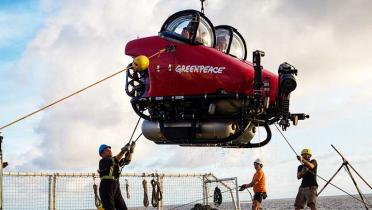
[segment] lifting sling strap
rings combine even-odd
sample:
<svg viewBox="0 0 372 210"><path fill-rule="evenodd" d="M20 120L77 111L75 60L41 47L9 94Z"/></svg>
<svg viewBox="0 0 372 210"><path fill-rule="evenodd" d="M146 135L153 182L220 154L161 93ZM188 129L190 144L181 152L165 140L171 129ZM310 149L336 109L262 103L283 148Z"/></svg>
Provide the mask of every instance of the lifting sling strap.
<svg viewBox="0 0 372 210"><path fill-rule="evenodd" d="M94 182L93 186L95 201L95 205L97 209L98 210L104 210L103 205L102 207L102 202L98 194L98 188L95 182L95 176L93 173L93 184Z"/></svg>
<svg viewBox="0 0 372 210"><path fill-rule="evenodd" d="M162 199L162 193L160 185L160 182L155 180L154 177L151 181L152 189L152 194L151 203L153 207L158 207L159 203Z"/></svg>
<svg viewBox="0 0 372 210"><path fill-rule="evenodd" d="M125 179L125 187L126 191L127 199L130 199L129 185L128 180L129 179Z"/></svg>
<svg viewBox="0 0 372 210"><path fill-rule="evenodd" d="M143 203L144 207L146 207L146 209L149 205L148 193L147 186L147 182L144 178L142 182L144 192L144 196Z"/></svg>

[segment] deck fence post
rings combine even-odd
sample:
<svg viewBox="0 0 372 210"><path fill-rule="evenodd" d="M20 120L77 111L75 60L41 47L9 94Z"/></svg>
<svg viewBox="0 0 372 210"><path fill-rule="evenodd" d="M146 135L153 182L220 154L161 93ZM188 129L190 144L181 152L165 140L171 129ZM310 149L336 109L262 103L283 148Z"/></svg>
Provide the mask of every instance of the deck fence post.
<svg viewBox="0 0 372 210"><path fill-rule="evenodd" d="M3 157L2 148L3 136L0 135L0 210L3 210Z"/></svg>

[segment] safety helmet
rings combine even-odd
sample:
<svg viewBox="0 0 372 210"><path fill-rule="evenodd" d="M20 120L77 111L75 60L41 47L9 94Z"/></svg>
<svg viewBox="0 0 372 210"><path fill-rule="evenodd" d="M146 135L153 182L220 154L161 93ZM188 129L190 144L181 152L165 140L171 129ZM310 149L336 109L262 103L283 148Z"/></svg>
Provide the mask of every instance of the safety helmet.
<svg viewBox="0 0 372 210"><path fill-rule="evenodd" d="M312 155L312 153L310 149L306 148L301 151L301 155L307 154Z"/></svg>
<svg viewBox="0 0 372 210"><path fill-rule="evenodd" d="M99 155L101 155L102 152L107 148L111 148L111 147L105 144L104 144L100 145L100 146L98 150Z"/></svg>
<svg viewBox="0 0 372 210"><path fill-rule="evenodd" d="M259 159L257 159L253 162L259 164L263 165L262 160L258 158Z"/></svg>
<svg viewBox="0 0 372 210"><path fill-rule="evenodd" d="M149 65L149 59L148 57L144 55L140 55L140 56L135 57L133 61L132 66L135 71L143 71L147 69Z"/></svg>

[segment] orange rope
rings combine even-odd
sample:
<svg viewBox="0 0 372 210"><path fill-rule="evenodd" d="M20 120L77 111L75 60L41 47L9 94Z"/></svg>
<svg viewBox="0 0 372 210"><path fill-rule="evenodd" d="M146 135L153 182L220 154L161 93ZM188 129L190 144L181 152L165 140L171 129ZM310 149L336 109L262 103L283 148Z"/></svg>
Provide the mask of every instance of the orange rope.
<svg viewBox="0 0 372 210"><path fill-rule="evenodd" d="M31 116L46 109L63 101L84 91L98 84L115 76L127 70L129 68L125 68L100 80L81 89L77 91L53 102L45 106L30 113L11 122L0 127L0 131L14 124ZM161 54L165 52L166 50L165 48L160 50L154 54L150 56L149 55L149 59L153 58L153 57Z"/></svg>
<svg viewBox="0 0 372 210"><path fill-rule="evenodd" d="M165 52L167 50L164 48L160 50L154 54L150 56L149 55L149 59L150 59Z"/></svg>
<svg viewBox="0 0 372 210"><path fill-rule="evenodd" d="M104 78L79 90L62 98L55 101L33 112L17 119L1 127L0 126L0 130L1 130L10 126L20 121L33 115L50 107L71 97L88 89L98 84L123 72L128 69L126 68Z"/></svg>

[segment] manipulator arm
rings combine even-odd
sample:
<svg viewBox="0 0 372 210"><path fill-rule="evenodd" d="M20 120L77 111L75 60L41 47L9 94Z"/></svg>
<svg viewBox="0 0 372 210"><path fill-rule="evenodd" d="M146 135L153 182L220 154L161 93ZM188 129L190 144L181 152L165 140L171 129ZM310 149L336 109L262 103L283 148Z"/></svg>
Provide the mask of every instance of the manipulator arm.
<svg viewBox="0 0 372 210"><path fill-rule="evenodd" d="M279 123L283 130L287 130L285 129L290 126L290 121L292 121L294 126L298 124L298 120L304 120L310 117L308 115L304 113L290 113L289 111L289 107L290 93L295 90L297 86L297 82L295 78L296 75L297 77L298 70L293 66L285 62L280 65L278 70L279 76L279 90L278 94L281 112L280 115L281 115Z"/></svg>

